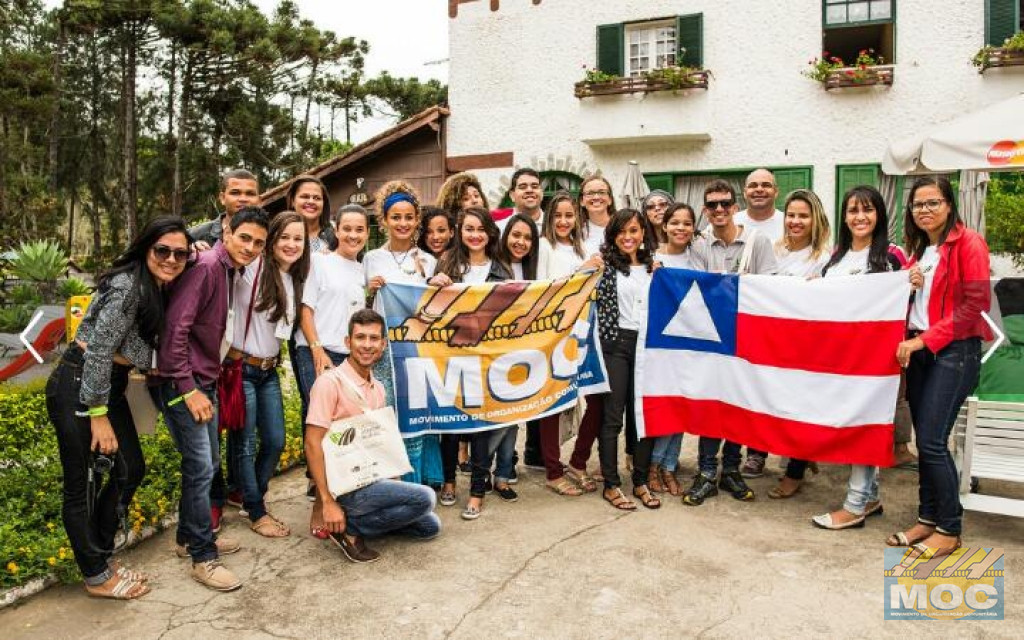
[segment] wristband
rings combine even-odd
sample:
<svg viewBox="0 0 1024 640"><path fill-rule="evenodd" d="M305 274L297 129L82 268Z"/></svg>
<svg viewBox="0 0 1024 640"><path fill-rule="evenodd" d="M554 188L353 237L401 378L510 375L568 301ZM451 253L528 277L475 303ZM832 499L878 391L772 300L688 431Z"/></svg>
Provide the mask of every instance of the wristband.
<svg viewBox="0 0 1024 640"><path fill-rule="evenodd" d="M97 417L106 416L108 413L108 406L99 406L87 409L86 414L90 417Z"/></svg>
<svg viewBox="0 0 1024 640"><path fill-rule="evenodd" d="M318 340L310 344L310 348L312 349L317 348L321 348L323 347L322 343Z"/></svg>
<svg viewBox="0 0 1024 640"><path fill-rule="evenodd" d="M193 389L173 399L166 404L169 406L174 406L194 395L197 389Z"/></svg>

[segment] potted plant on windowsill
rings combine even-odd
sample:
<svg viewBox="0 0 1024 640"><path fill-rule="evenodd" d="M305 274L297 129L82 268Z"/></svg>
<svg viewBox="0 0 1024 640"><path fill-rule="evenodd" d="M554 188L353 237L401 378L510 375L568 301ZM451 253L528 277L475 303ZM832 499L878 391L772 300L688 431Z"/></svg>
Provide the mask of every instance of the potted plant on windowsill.
<svg viewBox="0 0 1024 640"><path fill-rule="evenodd" d="M814 58L807 63L811 67L801 73L806 76L823 84L826 90L839 88L862 87L878 85L891 86L893 82L894 69L893 65L886 65L882 56L876 55L874 49L864 49L859 52L858 56L852 65L847 65L840 57L831 55L825 51L820 58Z"/></svg>
<svg viewBox="0 0 1024 640"><path fill-rule="evenodd" d="M986 46L979 50L972 59L972 64L978 68L979 73L984 73L986 69L991 68L1017 66L1024 66L1024 30L1006 39L1001 47Z"/></svg>

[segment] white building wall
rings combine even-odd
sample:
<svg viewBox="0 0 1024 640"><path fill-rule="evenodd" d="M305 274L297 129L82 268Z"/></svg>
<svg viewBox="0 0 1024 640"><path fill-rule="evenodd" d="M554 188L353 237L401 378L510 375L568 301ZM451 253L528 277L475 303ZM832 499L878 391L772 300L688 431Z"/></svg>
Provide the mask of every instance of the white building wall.
<svg viewBox="0 0 1024 640"><path fill-rule="evenodd" d="M831 212L835 198L836 164L879 163L888 142L1023 91L1024 69L994 69L980 76L970 62L984 39L984 0L896 0L896 65L894 86L825 91L822 85L801 75L810 59L819 54L822 40L822 0L544 0L537 6L529 0L502 0L496 13L484 1L460 4L457 18L450 20L449 156L513 151L515 165L549 169L561 162L563 168L583 175L600 169L617 189L623 182L628 159L637 159L644 173L709 170L762 166L813 166L813 186ZM708 90L576 99L572 85L583 78L583 66L596 64L596 25L686 14L704 14L704 66L714 74ZM708 140L632 141L624 144L591 146L581 141L582 132L602 128L602 118L612 133L649 121L651 130L692 130L705 129ZM511 168L476 171L493 202L502 192Z"/></svg>

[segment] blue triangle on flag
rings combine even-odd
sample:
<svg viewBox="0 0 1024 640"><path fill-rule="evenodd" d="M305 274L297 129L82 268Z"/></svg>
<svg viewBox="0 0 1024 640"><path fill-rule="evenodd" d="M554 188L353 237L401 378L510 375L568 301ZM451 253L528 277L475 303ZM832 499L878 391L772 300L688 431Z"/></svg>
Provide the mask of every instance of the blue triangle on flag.
<svg viewBox="0 0 1024 640"><path fill-rule="evenodd" d="M645 341L648 348L703 351L731 355L735 353L739 279L737 275L708 273L683 269L662 268L656 271L652 280L649 297L648 320Z"/></svg>

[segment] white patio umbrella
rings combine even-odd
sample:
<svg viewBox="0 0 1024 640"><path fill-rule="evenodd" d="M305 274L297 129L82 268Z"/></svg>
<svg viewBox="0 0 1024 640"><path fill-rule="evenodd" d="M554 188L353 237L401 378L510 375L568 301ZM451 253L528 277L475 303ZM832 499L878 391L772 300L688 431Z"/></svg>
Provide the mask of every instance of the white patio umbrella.
<svg viewBox="0 0 1024 640"><path fill-rule="evenodd" d="M633 160L628 163L627 172L621 195L626 208L640 209L642 200L650 193L650 189L645 180L641 172L637 161Z"/></svg>
<svg viewBox="0 0 1024 640"><path fill-rule="evenodd" d="M893 142L885 152L882 168L885 173L895 175L966 170L1024 170L1024 93L931 128L924 133Z"/></svg>

